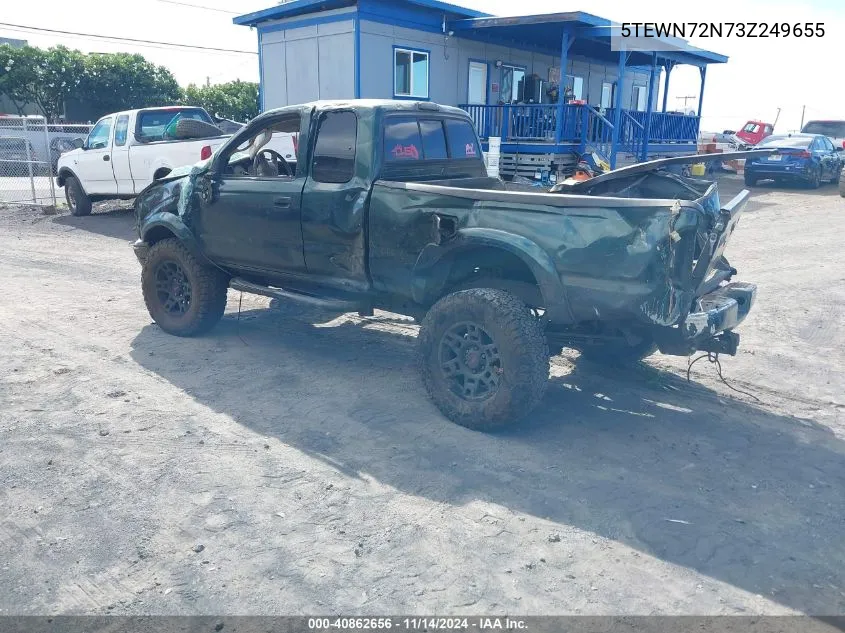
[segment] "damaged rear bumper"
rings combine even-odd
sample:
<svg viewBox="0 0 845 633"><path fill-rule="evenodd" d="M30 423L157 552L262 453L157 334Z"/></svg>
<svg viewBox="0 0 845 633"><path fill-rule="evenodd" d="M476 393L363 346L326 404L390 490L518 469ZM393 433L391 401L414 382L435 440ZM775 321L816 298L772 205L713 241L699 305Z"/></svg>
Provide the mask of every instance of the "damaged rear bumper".
<svg viewBox="0 0 845 633"><path fill-rule="evenodd" d="M754 283L736 282L724 285L697 299L695 308L678 328L662 329L659 333L656 341L662 353L677 355L687 355L696 351L702 351L735 355L739 342L739 335L732 331L746 318L752 307L756 296L757 287Z"/></svg>

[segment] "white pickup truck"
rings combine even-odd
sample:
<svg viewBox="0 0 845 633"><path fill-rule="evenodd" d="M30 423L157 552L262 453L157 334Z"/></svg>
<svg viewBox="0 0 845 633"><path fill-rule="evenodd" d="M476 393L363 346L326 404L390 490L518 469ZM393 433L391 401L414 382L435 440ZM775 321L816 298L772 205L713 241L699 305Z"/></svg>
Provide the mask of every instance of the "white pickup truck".
<svg viewBox="0 0 845 633"><path fill-rule="evenodd" d="M58 162L57 185L65 188L65 196L72 215L80 216L91 214L92 202L108 199L132 199L155 180L165 177L174 169L206 159L230 137L214 126L213 120L203 108L174 106L126 111L106 115L97 122L80 148L61 155ZM290 134L274 138L273 149L291 163L295 160L295 139ZM184 129L192 127L190 138L185 138Z"/></svg>

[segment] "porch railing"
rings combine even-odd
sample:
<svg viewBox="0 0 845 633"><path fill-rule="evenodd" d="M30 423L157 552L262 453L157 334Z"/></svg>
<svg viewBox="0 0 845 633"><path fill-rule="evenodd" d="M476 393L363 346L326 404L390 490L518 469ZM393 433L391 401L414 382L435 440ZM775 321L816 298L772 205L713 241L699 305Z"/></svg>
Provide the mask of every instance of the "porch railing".
<svg viewBox="0 0 845 633"><path fill-rule="evenodd" d="M558 108L557 104L497 105L465 105L458 106L468 112L481 138L501 137L503 142L554 142L557 125ZM650 128L646 123L647 112L624 110L620 125L619 149L638 155L642 151L648 126L648 144L696 144L698 136L699 117L673 113L652 112ZM609 157L612 132L613 108L600 113L591 105L563 105L563 116L561 128L561 143L579 143L582 150L590 143L600 151L599 146L605 147L604 155Z"/></svg>
<svg viewBox="0 0 845 633"><path fill-rule="evenodd" d="M458 106L466 111L472 119L481 138L485 138L500 136L504 142L525 141L554 142L557 126L558 104L510 104L488 105L465 104ZM580 141L581 127L580 106L566 104L563 108L562 131L561 140L565 142L576 142Z"/></svg>
<svg viewBox="0 0 845 633"><path fill-rule="evenodd" d="M612 141L614 126L607 118L591 106L587 105L582 107L582 117L584 134L581 143L581 151L584 152L595 150L605 159L610 158L612 147Z"/></svg>

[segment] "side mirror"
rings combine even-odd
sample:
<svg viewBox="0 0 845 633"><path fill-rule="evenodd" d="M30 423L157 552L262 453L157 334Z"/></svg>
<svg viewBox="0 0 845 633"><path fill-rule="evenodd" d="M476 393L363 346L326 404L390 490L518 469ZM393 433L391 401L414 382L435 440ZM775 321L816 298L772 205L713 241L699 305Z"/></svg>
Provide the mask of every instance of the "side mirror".
<svg viewBox="0 0 845 633"><path fill-rule="evenodd" d="M77 138L73 139L72 144L75 149L84 149L85 145L85 141L81 138Z"/></svg>
<svg viewBox="0 0 845 633"><path fill-rule="evenodd" d="M835 146L834 149L836 152L840 152L845 151L845 147L841 146Z"/></svg>

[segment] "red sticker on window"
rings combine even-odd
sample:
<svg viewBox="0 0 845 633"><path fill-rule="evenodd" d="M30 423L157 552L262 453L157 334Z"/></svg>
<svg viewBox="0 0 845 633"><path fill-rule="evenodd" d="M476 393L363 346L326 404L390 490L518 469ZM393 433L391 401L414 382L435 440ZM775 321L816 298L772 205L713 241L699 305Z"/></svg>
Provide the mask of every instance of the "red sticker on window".
<svg viewBox="0 0 845 633"><path fill-rule="evenodd" d="M419 151L414 145L404 146L397 144L392 150L391 152L394 158L398 159L405 158L419 159Z"/></svg>
<svg viewBox="0 0 845 633"><path fill-rule="evenodd" d="M476 152L475 147L473 143L467 143L465 147L465 155L471 157L472 157L476 156Z"/></svg>

